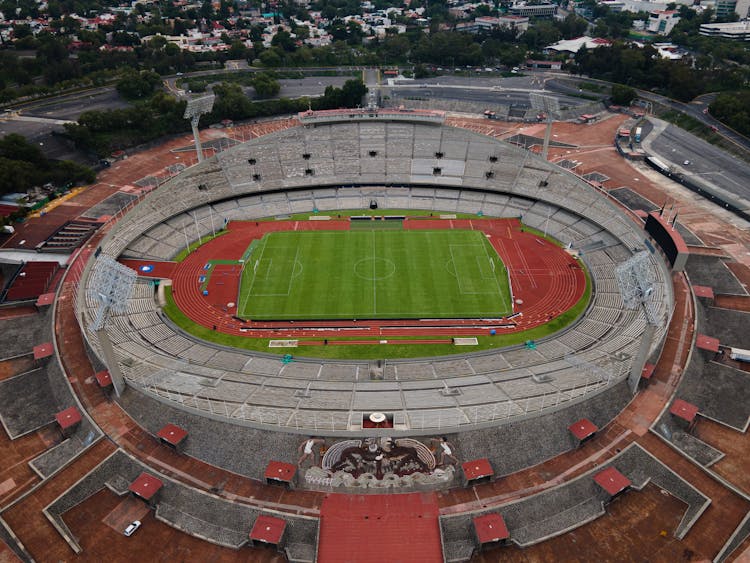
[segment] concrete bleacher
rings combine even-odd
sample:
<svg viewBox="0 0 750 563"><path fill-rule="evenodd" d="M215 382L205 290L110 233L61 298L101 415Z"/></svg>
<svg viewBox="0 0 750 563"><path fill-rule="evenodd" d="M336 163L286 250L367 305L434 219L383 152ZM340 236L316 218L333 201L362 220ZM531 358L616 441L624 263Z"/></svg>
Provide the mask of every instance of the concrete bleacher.
<svg viewBox="0 0 750 563"><path fill-rule="evenodd" d="M77 400L56 358L52 357L38 361L33 369L0 381L0 418L9 437L13 439L55 423L55 414L71 406L77 406ZM0 320L0 348L7 357L32 354L33 346L52 340L52 308L47 308L44 312L33 315ZM64 466L102 435L100 431L85 414L80 423L66 436L66 440L57 446L53 445L28 463L43 478L48 477Z"/></svg>
<svg viewBox="0 0 750 563"><path fill-rule="evenodd" d="M577 366L558 364L564 356L586 352L589 364L607 366L613 354L622 359L609 384L623 378L640 344L643 319L623 311L614 274L615 260L629 255L634 241L643 239L638 227L620 219L617 210L590 187L518 148L463 130L402 123L370 122L287 130L236 146L174 178L154 192L108 235L101 247L106 254L148 252L148 256L168 259L187 243L212 232L226 220L277 216L315 208L322 212L367 207L373 198L383 207L520 216L566 242L597 247L583 253L595 283L594 315L580 320L580 325L542 342L544 353L518 348L447 360L388 362L385 381L396 382L392 390L368 386L368 363L295 360L294 367L286 370L276 357L242 351L228 352L206 343L195 343L158 316L147 297L131 299L129 315L113 316L108 325L127 380L157 397L218 416L235 416L241 422L299 425L331 420L332 430L347 430L359 406L379 404L424 428L447 423L475 424L527 416L602 390L604 379L579 375ZM657 267L661 316L666 317L672 299L664 272ZM437 388L409 389L407 383L423 381L460 388L458 396L444 397ZM293 390L306 387L312 379L322 382L308 400L295 396ZM179 372L180 378L169 377L166 368ZM431 168L442 168L438 183ZM94 307L89 304L83 315L90 318ZM664 327L658 328L655 342L663 337ZM481 376L477 382L466 376Z"/></svg>
<svg viewBox="0 0 750 563"><path fill-rule="evenodd" d="M317 518L278 512L231 501L190 487L162 475L157 475L164 485L158 494L155 515L157 519L186 533L216 544L236 549L246 544L255 519L261 514L269 514L287 521L287 548L297 561L306 561L309 554L316 552L318 523ZM155 472L119 449L111 455L46 507L44 514L69 543L76 553L81 553L81 549L76 539L64 523L63 514L105 487L121 497L128 493L128 485L144 471Z"/></svg>
<svg viewBox="0 0 750 563"><path fill-rule="evenodd" d="M630 480L635 491L624 494L637 494L647 483L651 482L683 502L686 508L680 523L672 533L677 539L682 539L710 504L710 499L689 484L635 443L604 464L570 481L516 501L488 506L478 510L440 516L440 524L446 562L468 560L476 546L473 535L472 518L491 512L499 512L505 521L512 542L522 547L532 545L574 529L603 515L609 497L593 480L594 475L608 467L614 467Z"/></svg>
<svg viewBox="0 0 750 563"><path fill-rule="evenodd" d="M750 420L750 388L746 372L717 362L700 350L694 348L674 396L699 407L699 414L743 432L747 430ZM750 318L750 314L709 307L697 299L696 304L697 333L712 334L709 330L714 331L735 344L746 341L747 323ZM665 419L670 416L667 412L661 420L665 425L660 434L668 436L672 425Z"/></svg>
<svg viewBox="0 0 750 563"><path fill-rule="evenodd" d="M28 262L24 264L8 288L5 297L5 301L18 301L34 299L48 290L52 281L60 266L58 262L40 261L42 262Z"/></svg>
<svg viewBox="0 0 750 563"><path fill-rule="evenodd" d="M286 370L276 357L268 358L217 349L207 344L199 344L176 333L157 312L147 284L141 283L129 304L130 314L111 316L113 340L122 357L139 360L122 368L130 382L146 386L157 395L215 413L235 413L243 420L291 420L294 426L311 419L310 410L319 405L339 408L322 412L320 418L346 425L347 413L334 412L347 404L365 405L370 401L382 402L386 396L379 396L383 389L377 385L369 390L365 382L352 386L316 389L309 401L298 401L293 389L304 386L304 379L316 377L326 381L355 382L368 371L365 363L296 362ZM404 383L422 379L461 378L462 395L454 399L444 399L437 390L413 393L406 388L394 388L393 399L381 408L398 411L415 410L409 418L419 429L453 420L462 424L483 422L522 415L577 398L583 392L592 392L604 379L594 380L576 373L576 366L553 364L555 360L576 350L590 348L601 334L589 335L584 330L574 329L551 341L545 354L524 347L460 359L435 360L422 364L411 361L389 363L389 373ZM607 340L607 354L619 351L632 352L641 327L636 325L629 338ZM555 381L554 385L518 385L525 378L545 374ZM239 371L256 376L272 376L274 381L261 379L250 382L231 375ZM173 364L161 361L149 344L175 357ZM268 408L256 409L232 399L252 395L253 402ZM166 376L161 368L168 366L181 372L179 380ZM296 386L280 385L279 377L301 380ZM465 376L486 373L479 386ZM584 321L597 326L602 335L608 329L602 321ZM349 393L351 399L329 398L325 395ZM478 392L488 382L494 392ZM143 361L159 364L152 367L144 366ZM438 404L447 411L433 410ZM628 315L622 315L625 321L632 322ZM539 366L531 371L526 370L530 366Z"/></svg>
<svg viewBox="0 0 750 563"><path fill-rule="evenodd" d="M49 387L47 373L45 368L38 368L31 371L0 381L0 421L11 439L15 439L34 431L54 422L56 413L60 410Z"/></svg>

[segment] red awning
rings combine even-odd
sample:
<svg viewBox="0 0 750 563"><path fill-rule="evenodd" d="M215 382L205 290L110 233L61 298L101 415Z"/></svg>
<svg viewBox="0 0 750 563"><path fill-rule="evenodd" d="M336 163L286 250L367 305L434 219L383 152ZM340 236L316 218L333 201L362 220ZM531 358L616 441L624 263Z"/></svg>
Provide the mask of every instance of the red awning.
<svg viewBox="0 0 750 563"><path fill-rule="evenodd" d="M81 413L76 406L72 406L56 414L56 420L61 429L66 429L71 427L80 422L82 418Z"/></svg>
<svg viewBox="0 0 750 563"><path fill-rule="evenodd" d="M670 413L688 422L693 422L696 416L699 411L699 407L680 399L676 399L670 408Z"/></svg>
<svg viewBox="0 0 750 563"><path fill-rule="evenodd" d="M698 334L696 340L696 346L700 349L712 352L718 353L720 341L716 338L701 334Z"/></svg>
<svg viewBox="0 0 750 563"><path fill-rule="evenodd" d="M595 482L610 495L614 496L631 485L631 481L617 470L615 467L608 467L594 476Z"/></svg>
<svg viewBox="0 0 750 563"><path fill-rule="evenodd" d="M145 472L140 474L138 478L130 484L129 491L146 500L150 500L163 486L163 482L159 479Z"/></svg>
<svg viewBox="0 0 750 563"><path fill-rule="evenodd" d="M253 541L257 541L279 545L286 527L286 521L282 519L265 515L259 515L257 518L249 535L249 539Z"/></svg>
<svg viewBox="0 0 750 563"><path fill-rule="evenodd" d="M54 348L51 342L44 343L33 347L33 351L34 359L37 360L51 356L54 352Z"/></svg>
<svg viewBox="0 0 750 563"><path fill-rule="evenodd" d="M490 476L494 474L492 467L488 459L484 458L473 460L462 463L462 469L467 480L472 480Z"/></svg>
<svg viewBox="0 0 750 563"><path fill-rule="evenodd" d="M476 535L480 545L498 541L509 538L510 534L502 516L497 513L488 513L474 518L473 523Z"/></svg>
<svg viewBox="0 0 750 563"><path fill-rule="evenodd" d="M187 437L188 433L187 431L173 424L166 424L157 434L158 437L168 443L174 446L178 445Z"/></svg>
<svg viewBox="0 0 750 563"><path fill-rule="evenodd" d="M108 370L103 370L95 374L95 378L99 386L103 388L112 385L112 379L110 374Z"/></svg>
<svg viewBox="0 0 750 563"><path fill-rule="evenodd" d="M567 428L579 441L587 438L594 434L598 429L596 425L587 419L583 418L574 423Z"/></svg>
<svg viewBox="0 0 750 563"><path fill-rule="evenodd" d="M265 479L273 479L285 482L291 482L296 472L297 468L295 465L283 462L271 460L267 466L265 473Z"/></svg>
<svg viewBox="0 0 750 563"><path fill-rule="evenodd" d="M38 307L51 305L54 301L55 295L54 293L47 293L39 296L36 302L36 306Z"/></svg>
<svg viewBox="0 0 750 563"><path fill-rule="evenodd" d="M714 299L714 293L712 288L708 286L693 285L692 287L695 294L698 298L699 297Z"/></svg>
<svg viewBox="0 0 750 563"><path fill-rule="evenodd" d="M641 377L644 379L650 379L652 376L654 372L656 366L654 364L646 363L643 368L642 371Z"/></svg>

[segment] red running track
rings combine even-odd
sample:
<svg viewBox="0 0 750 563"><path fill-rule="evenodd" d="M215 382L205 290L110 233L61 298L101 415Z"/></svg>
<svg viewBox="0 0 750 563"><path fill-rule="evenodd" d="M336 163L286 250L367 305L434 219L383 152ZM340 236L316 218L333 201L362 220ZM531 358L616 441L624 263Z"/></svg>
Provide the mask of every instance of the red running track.
<svg viewBox="0 0 750 563"><path fill-rule="evenodd" d="M571 308L585 292L585 276L577 261L563 249L523 229L518 219L443 219L409 218L403 222L406 229L467 229L484 231L508 269L516 302L515 311L522 314L513 319L514 327L501 326L510 323L501 319L364 320L360 321L280 321L274 322L240 321L234 318L240 278L240 266L215 265L207 287L209 296L202 295L200 277L206 274L205 265L211 260L239 260L253 239L260 239L266 232L292 230L349 230L349 220L230 222L227 233L198 248L181 263L146 262L155 266L155 271L171 270L175 301L182 311L195 322L222 332L258 338L295 338L312 337L320 340L350 337L367 340L399 336L423 336L442 337L486 335L494 327L499 333L526 330L544 324ZM136 269L142 261L123 261Z"/></svg>

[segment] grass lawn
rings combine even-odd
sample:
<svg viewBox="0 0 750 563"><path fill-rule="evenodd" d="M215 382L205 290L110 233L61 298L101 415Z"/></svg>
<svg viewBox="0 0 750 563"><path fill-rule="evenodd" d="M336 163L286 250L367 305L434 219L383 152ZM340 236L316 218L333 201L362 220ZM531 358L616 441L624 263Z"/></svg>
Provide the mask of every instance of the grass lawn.
<svg viewBox="0 0 750 563"><path fill-rule="evenodd" d="M465 230L356 230L352 231L289 231L266 234L246 261L240 285L238 316L256 320L285 319L447 318L499 317L511 313L507 274L502 261L481 232Z"/></svg>

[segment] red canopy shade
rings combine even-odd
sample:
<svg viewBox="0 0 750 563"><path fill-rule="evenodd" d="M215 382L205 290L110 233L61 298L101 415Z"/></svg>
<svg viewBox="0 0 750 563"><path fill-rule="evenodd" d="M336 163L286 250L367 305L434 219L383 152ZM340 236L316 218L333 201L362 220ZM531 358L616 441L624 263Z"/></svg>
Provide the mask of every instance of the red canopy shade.
<svg viewBox="0 0 750 563"><path fill-rule="evenodd" d="M297 467L292 464L271 460L268 465L265 472L265 478L289 483L293 480Z"/></svg>
<svg viewBox="0 0 750 563"><path fill-rule="evenodd" d="M64 430L73 426L81 421L82 417L80 412L75 405L56 414L56 420L60 428Z"/></svg>
<svg viewBox="0 0 750 563"><path fill-rule="evenodd" d="M156 434L159 438L172 445L177 446L187 437L188 433L187 431L173 424L167 424Z"/></svg>
<svg viewBox="0 0 750 563"><path fill-rule="evenodd" d="M34 346L33 351L34 359L36 360L51 356L53 354L54 350L53 346L51 342L48 342Z"/></svg>
<svg viewBox="0 0 750 563"><path fill-rule="evenodd" d="M286 521L282 519L265 515L259 515L257 518L249 535L250 541L258 541L272 544L279 545L285 530L286 525Z"/></svg>
<svg viewBox="0 0 750 563"><path fill-rule="evenodd" d="M676 399L670 408L669 412L677 417L687 421L688 422L693 422L699 410L699 407L680 399Z"/></svg>
<svg viewBox="0 0 750 563"><path fill-rule="evenodd" d="M695 295L698 297L714 299L714 295L713 288L706 286L693 285L692 287Z"/></svg>
<svg viewBox="0 0 750 563"><path fill-rule="evenodd" d="M579 441L587 438L594 434L598 429L596 425L587 419L583 418L574 423L567 428Z"/></svg>
<svg viewBox="0 0 750 563"><path fill-rule="evenodd" d="M613 467L608 467L594 476L595 482L610 495L614 496L622 491L631 485L631 481L617 470Z"/></svg>
<svg viewBox="0 0 750 563"><path fill-rule="evenodd" d="M718 353L720 343L719 339L708 336L707 335L699 334L696 339L696 346L700 349L712 352Z"/></svg>
<svg viewBox="0 0 750 563"><path fill-rule="evenodd" d="M656 366L654 364L646 363L643 368L641 376L644 379L650 379L652 376L654 372Z"/></svg>
<svg viewBox="0 0 750 563"><path fill-rule="evenodd" d="M41 306L47 306L51 305L54 301L55 295L54 293L47 293L39 296L36 302L36 306L40 307Z"/></svg>
<svg viewBox="0 0 750 563"><path fill-rule="evenodd" d="M509 538L510 534L502 516L497 513L488 513L474 518L473 523L475 532L480 545L488 543L495 542Z"/></svg>
<svg viewBox="0 0 750 563"><path fill-rule="evenodd" d="M473 460L462 463L462 469L467 480L474 480L494 475L492 467L488 459L484 458Z"/></svg>
<svg viewBox="0 0 750 563"><path fill-rule="evenodd" d="M130 484L129 491L148 501L162 488L163 484L161 480L145 472L140 474L138 478Z"/></svg>
<svg viewBox="0 0 750 563"><path fill-rule="evenodd" d="M108 370L104 370L95 374L95 378L99 386L103 388L112 385L112 381L111 376Z"/></svg>

